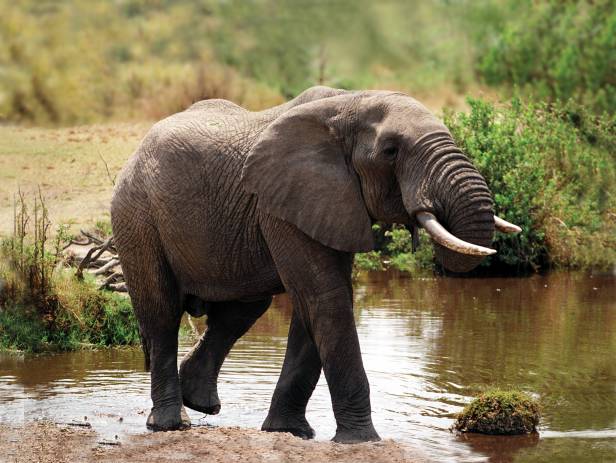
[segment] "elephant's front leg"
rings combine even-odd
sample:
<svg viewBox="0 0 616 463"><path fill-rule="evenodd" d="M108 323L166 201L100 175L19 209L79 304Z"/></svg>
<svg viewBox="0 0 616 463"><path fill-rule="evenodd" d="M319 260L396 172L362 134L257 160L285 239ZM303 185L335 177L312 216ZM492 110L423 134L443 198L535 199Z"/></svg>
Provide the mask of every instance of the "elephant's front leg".
<svg viewBox="0 0 616 463"><path fill-rule="evenodd" d="M337 428L334 441L348 443L380 440L371 420L370 389L363 365L353 314L351 276L352 254L337 251L318 243L290 224L270 217L271 222L264 224L263 232L283 283L292 296L296 304L294 308L304 325L321 361L330 392ZM299 394L294 403L298 409L304 406L305 394Z"/></svg>
<svg viewBox="0 0 616 463"><path fill-rule="evenodd" d="M337 425L336 436L332 439L337 442L350 443L380 440L373 426L371 415L370 392L369 385L362 361L360 347L353 315L352 302L352 291L350 284L330 289L320 294L308 302L304 313L311 326L315 345L317 346L330 392Z"/></svg>
<svg viewBox="0 0 616 463"><path fill-rule="evenodd" d="M296 309L294 309L288 336L288 342L282 371L273 396L268 415L262 426L262 430L273 432L289 432L296 436L306 439L312 439L315 434L305 417L306 407L309 400L319 379L322 367L318 352ZM293 306L298 307L295 301Z"/></svg>
<svg viewBox="0 0 616 463"><path fill-rule="evenodd" d="M268 308L272 299L269 297L263 300L247 302L235 301L209 303L210 307L208 313L207 330L199 341L181 362L180 371L181 390L184 404L190 408L208 414L216 414L220 411L221 405L217 390L217 382L220 369L227 355L234 344L255 322Z"/></svg>

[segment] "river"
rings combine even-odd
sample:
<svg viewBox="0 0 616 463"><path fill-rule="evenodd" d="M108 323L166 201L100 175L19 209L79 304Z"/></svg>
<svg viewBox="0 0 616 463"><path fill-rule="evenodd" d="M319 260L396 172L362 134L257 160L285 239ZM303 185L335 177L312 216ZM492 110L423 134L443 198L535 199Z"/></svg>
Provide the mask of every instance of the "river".
<svg viewBox="0 0 616 463"><path fill-rule="evenodd" d="M395 272L362 275L355 284L355 310L364 363L370 383L374 425L381 436L406 442L438 461L482 461L505 462L573 461L580 462L616 461L616 277L561 273L525 278L409 278ZM17 423L43 417L59 422L87 419L104 438L143 432L149 407L149 375L143 371L143 355L137 347L33 356L0 356L0 422ZM273 306L235 346L222 368L218 389L223 408L218 416L207 416L188 410L194 425L259 427L265 417L283 359L291 311L289 300L284 295L276 297ZM538 435L515 437L457 435L449 431L455 414L485 386L517 387L539 398L543 411ZM327 387L323 375L308 406L307 416L319 439L330 439L336 430ZM190 348L192 341L184 337L180 357Z"/></svg>

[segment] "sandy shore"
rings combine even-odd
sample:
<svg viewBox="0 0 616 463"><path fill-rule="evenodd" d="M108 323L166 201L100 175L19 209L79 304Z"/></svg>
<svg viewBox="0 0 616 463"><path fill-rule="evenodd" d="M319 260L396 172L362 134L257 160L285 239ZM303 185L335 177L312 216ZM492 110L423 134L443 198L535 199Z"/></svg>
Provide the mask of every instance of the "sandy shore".
<svg viewBox="0 0 616 463"><path fill-rule="evenodd" d="M421 462L428 460L403 444L390 440L374 443L347 445L318 441L304 441L289 434L271 433L233 427L221 428L200 427L181 432L153 433L125 437L120 441L110 443L101 440L93 430L44 422L33 422L22 428L16 428L0 425L0 462L15 463L60 463L93 462L109 463L114 462L149 463L153 461L164 462L193 462L197 461L222 463L231 462L253 463L262 462L311 462L357 463L362 462L380 463Z"/></svg>

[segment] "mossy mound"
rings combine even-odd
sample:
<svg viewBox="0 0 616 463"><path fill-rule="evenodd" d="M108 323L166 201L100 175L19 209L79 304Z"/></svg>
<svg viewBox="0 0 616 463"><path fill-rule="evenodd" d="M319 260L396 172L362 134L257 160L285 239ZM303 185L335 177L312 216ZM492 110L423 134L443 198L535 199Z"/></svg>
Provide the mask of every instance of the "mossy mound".
<svg viewBox="0 0 616 463"><path fill-rule="evenodd" d="M540 419L540 410L538 402L526 394L519 391L506 391L498 389L493 389L485 392L468 404L458 416L452 428L461 432L471 432L495 435L514 435L530 433L535 431Z"/></svg>

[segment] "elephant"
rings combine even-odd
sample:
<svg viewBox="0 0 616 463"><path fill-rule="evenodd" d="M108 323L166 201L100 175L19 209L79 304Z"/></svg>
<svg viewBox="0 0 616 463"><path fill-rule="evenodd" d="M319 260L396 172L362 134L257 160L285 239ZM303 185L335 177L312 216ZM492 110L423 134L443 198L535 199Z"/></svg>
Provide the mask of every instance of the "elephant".
<svg viewBox="0 0 616 463"><path fill-rule="evenodd" d="M115 242L138 324L147 368L151 376L152 407L146 426L153 430L178 430L191 426L183 406L209 414L217 414L221 406L217 391L217 377L224 359L238 338L268 309L274 295L286 292L294 305L283 366L262 429L311 438L316 434L305 418L307 404L323 369L328 386L337 427L333 441L349 443L380 440L371 419L370 388L363 365L353 314L352 266L355 253L373 250L372 226L376 221L426 229L434 241L435 255L445 268L458 272L469 271L494 250L489 248L495 229L510 232L520 229L495 216L492 195L483 177L456 145L446 126L418 101L403 93L390 91L348 91L320 86L310 88L285 104L254 113L223 99L204 100L152 126L117 178L111 204L111 218ZM178 332L184 311L194 316L207 315L207 331L177 367Z"/></svg>

